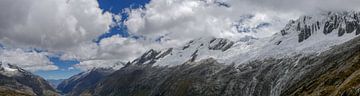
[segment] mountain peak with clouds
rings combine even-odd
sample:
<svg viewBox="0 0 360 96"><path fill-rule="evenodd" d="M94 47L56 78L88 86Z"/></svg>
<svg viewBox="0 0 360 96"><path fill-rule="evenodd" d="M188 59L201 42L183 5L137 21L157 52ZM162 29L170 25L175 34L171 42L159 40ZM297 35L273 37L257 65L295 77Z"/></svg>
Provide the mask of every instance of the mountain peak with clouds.
<svg viewBox="0 0 360 96"><path fill-rule="evenodd" d="M211 68L218 69L231 66L242 67L248 70L259 65L255 64L243 67L245 64L268 59L282 59L292 57L296 59L298 55L318 55L344 43L351 41L360 34L359 19L359 0L330 0L326 1L320 0L58 0L54 1L42 0L31 1L27 0L5 0L0 2L0 44L0 63L16 65L20 68L48 79L65 79L82 72L93 71L97 69L107 69L125 73L120 76L133 72L124 70L130 68L138 69L146 66L158 71L162 68L176 68L183 65L187 68L191 64L197 65L193 68L203 69L204 73L211 73ZM4 67L2 71L15 72L13 68ZM95 74L103 79L108 76ZM110 71L107 75L118 76ZM136 73L127 77L137 77ZM187 80L183 81L184 85L188 84ZM204 63L211 63L210 67ZM123 80L117 78L112 79Z"/></svg>
<svg viewBox="0 0 360 96"><path fill-rule="evenodd" d="M161 51L157 51L152 49L146 52L138 58L106 77L91 88L76 93L80 94L105 95L140 94L145 92L152 96L161 94L168 95L194 95L198 94L205 95L217 95L264 96L279 96L293 94L337 94L351 94L355 96L360 93L352 91L360 88L358 87L352 87L359 84L351 75L358 73L358 67L354 67L359 63L359 50L360 46L359 41L360 37L356 33L357 24L358 24L356 13L331 15L331 13L328 15L319 14L314 16L320 17L307 16L303 16L296 20L291 21L284 29L284 31L280 31L270 37L266 38L253 39L248 41L239 41L235 42L224 38L202 38L192 40L182 46L170 48ZM338 88L331 89L324 91L328 86L346 85L350 83L345 80L349 80L356 85L340 86L345 89L338 92ZM339 23L335 23L336 19L334 17L350 18L343 21L339 19ZM304 33L311 32L306 39L302 38ZM308 91L302 89L307 86L317 86L314 88L310 87ZM337 82L326 82L333 79L340 80ZM339 25L338 27L328 27L330 24ZM328 28L333 29L331 32L327 32ZM340 28L345 28L343 34ZM356 24L351 23L356 21Z"/></svg>

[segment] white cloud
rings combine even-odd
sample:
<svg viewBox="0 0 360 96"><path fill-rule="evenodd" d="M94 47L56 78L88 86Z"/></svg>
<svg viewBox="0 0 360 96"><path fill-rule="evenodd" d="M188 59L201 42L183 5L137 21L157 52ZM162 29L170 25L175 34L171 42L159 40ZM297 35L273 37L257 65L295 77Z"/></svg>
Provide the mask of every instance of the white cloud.
<svg viewBox="0 0 360 96"><path fill-rule="evenodd" d="M82 56L70 55L64 57L81 58L87 59L91 58L95 58L90 56L96 56L98 46L91 41L98 38L98 36L108 31L113 22L112 21L113 15L107 12L104 13L99 7L97 0L2 0L0 3L0 43L5 45L8 48L15 49L11 51L4 51L0 53L1 59L0 61L18 64L21 67L31 71L44 70L54 70L58 68L50 62L46 57L44 53L24 52L16 48L39 48L48 50L51 54L61 52L80 54ZM119 15L114 19L119 20Z"/></svg>
<svg viewBox="0 0 360 96"><path fill-rule="evenodd" d="M78 47L74 47L67 50L65 52L60 58L63 60L71 60L75 59L80 60L86 60L96 58L98 53L99 53L99 46L95 43L81 43L83 44L79 44Z"/></svg>
<svg viewBox="0 0 360 96"><path fill-rule="evenodd" d="M101 34L107 31L112 22L112 15L106 12L103 14L96 0L2 0L0 3L0 8L1 12L0 17L0 42L4 43L8 46L23 47L32 47L50 49L65 49L73 47L78 45L84 42L90 42L95 39Z"/></svg>
<svg viewBox="0 0 360 96"><path fill-rule="evenodd" d="M101 40L99 45L100 49L100 53L97 55L101 58L114 59L121 59L125 61L129 61L135 59L138 55L142 54L145 50L147 50L142 43L136 41L136 40L129 38L124 38L116 35L102 40Z"/></svg>
<svg viewBox="0 0 360 96"><path fill-rule="evenodd" d="M74 65L76 69L77 68L85 71L86 70L90 70L94 68L109 68L118 69L124 66L124 63L120 62L122 61L116 60L90 60L86 61L83 61L78 64Z"/></svg>
<svg viewBox="0 0 360 96"><path fill-rule="evenodd" d="M65 54L61 56L61 59L65 60L70 59L77 59L81 61L94 60L110 60L117 59L125 62L130 61L134 59L138 56L142 54L146 49L144 44L135 40L135 39L121 37L117 35L107 38L103 39L98 43L100 44L91 43L82 45L78 47L66 52Z"/></svg>
<svg viewBox="0 0 360 96"><path fill-rule="evenodd" d="M295 19L304 14L314 13L325 10L356 9L360 8L356 5L360 2L359 0L327 0L326 2L323 0L153 0L144 8L129 10L129 19L125 21L130 33L132 34L144 36L148 38L148 40L154 40L161 36L165 36L164 39L170 39L179 41L183 40L185 41L196 38L207 36L221 37L222 38L238 39L246 35L251 35L257 37L267 37L279 31L291 19ZM265 22L270 24L270 26L262 30L257 31L261 33L239 33L235 30L233 25L245 15L254 15L254 18L250 18L247 22L242 22L248 26L253 27ZM224 4L229 6L221 6L220 3Z"/></svg>
<svg viewBox="0 0 360 96"><path fill-rule="evenodd" d="M94 43L85 44L66 52L65 54L61 56L61 59L66 60L72 59L76 59L80 61L80 63L73 66L76 68L83 70L88 70L94 68L102 68L117 67L114 69L119 69L119 67L122 67L121 62L127 62L132 60L136 58L143 53L146 49L142 42L137 42L137 41L133 39L121 37L117 35L107 38L101 40L98 45Z"/></svg>
<svg viewBox="0 0 360 96"><path fill-rule="evenodd" d="M0 62L2 62L4 64L11 64L16 65L26 70L32 71L32 72L41 70L45 71L50 70L56 70L59 68L53 64L46 56L49 53L43 52L39 53L35 52L27 52L21 49L15 49L13 50L0 50Z"/></svg>
<svg viewBox="0 0 360 96"><path fill-rule="evenodd" d="M134 9L128 11L129 15L129 19L125 21L125 25L128 27L130 34L144 36L146 41L144 42L154 41L161 36L165 36L161 39L168 41L162 42L169 46L164 46L162 47L176 46L193 39L197 38L210 36L213 37L228 38L233 40L237 40L242 37L248 36L248 35L261 38L270 36L276 32L277 32L287 23L289 19L294 17L296 13L288 13L278 14L273 11L268 11L257 9L250 10L253 8L260 7L258 6L249 6L241 3L248 2L244 0L240 1L236 0L225 0L231 7L219 6L218 1L210 0L152 0L149 4L145 6L145 9ZM254 17L244 22L246 26L251 27L255 27L263 23L269 23L269 26L261 30L257 30L257 33L252 32L244 33L238 32L234 25L245 15L254 15ZM172 43L166 43L171 41Z"/></svg>

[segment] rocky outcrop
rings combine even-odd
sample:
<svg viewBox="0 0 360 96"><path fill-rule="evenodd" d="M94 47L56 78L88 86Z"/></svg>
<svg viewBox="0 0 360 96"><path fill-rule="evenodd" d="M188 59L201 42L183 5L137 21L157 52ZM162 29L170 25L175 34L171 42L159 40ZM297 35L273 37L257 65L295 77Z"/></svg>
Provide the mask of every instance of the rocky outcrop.
<svg viewBox="0 0 360 96"><path fill-rule="evenodd" d="M80 92L81 92L85 89L93 87L94 83L95 84L104 78L109 75L113 72L114 72L114 69L108 68L97 68L84 72L80 73L65 80L61 83L58 85L57 89L61 91L62 93L67 95L70 96L79 96Z"/></svg>
<svg viewBox="0 0 360 96"><path fill-rule="evenodd" d="M211 50L220 50L225 51L232 47L234 44L234 42L227 39L219 38L215 38L211 40L208 48Z"/></svg>
<svg viewBox="0 0 360 96"><path fill-rule="evenodd" d="M135 59L132 63L133 64L146 64L144 63L148 64L152 64L156 62L156 60L160 58L161 57L163 57L167 55L168 53L169 55L169 52L165 52L165 54L160 54L161 52L156 51L152 49L146 52L139 58ZM170 52L171 52L171 51L169 48Z"/></svg>

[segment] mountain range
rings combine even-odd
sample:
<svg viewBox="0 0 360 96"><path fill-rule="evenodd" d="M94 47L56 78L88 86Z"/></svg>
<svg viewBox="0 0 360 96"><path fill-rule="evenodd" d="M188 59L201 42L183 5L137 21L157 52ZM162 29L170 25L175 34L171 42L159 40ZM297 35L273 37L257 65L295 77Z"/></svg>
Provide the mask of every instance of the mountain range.
<svg viewBox="0 0 360 96"><path fill-rule="evenodd" d="M83 72L63 81L57 86L57 90L66 95L71 96L360 96L360 88L360 36L360 12L348 11L346 12L325 12L321 14L309 16L303 16L296 20L291 20L282 30L270 37L264 38L256 38L245 36L235 41L223 38L205 37L192 40L180 47L169 48L162 50L156 50L152 49L146 52L136 59L128 63L120 69L106 68L97 68ZM20 68L9 65L4 66L0 68L1 73L0 94L38 95L43 96L58 94L45 80ZM24 79L25 77L33 79ZM31 84L27 81L31 80Z"/></svg>
<svg viewBox="0 0 360 96"><path fill-rule="evenodd" d="M246 40L234 41L221 38L201 38L189 42L182 47L174 48L158 51L154 50L150 50L124 67L99 81L96 85L81 92L82 95L111 96L195 96L199 95L214 96L296 96L300 95L304 96L319 95L327 96L352 95L357 96L360 92L358 91L360 82L357 82L360 51L359 39L358 35L360 32L359 18L360 14L357 12L330 12L312 16L302 16L297 20L293 20L288 23L283 30L269 38L259 39L251 38Z"/></svg>

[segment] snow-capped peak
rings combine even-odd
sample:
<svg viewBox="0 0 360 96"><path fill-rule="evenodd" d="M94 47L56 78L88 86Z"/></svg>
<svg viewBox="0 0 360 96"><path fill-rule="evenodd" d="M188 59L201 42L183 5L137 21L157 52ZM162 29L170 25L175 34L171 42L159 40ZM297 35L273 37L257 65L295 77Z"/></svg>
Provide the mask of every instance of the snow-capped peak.
<svg viewBox="0 0 360 96"><path fill-rule="evenodd" d="M353 33L356 35L360 34L360 28L359 23L360 17L359 19L360 13L358 12L329 12L326 14L315 16L303 16L297 20L295 21L290 21L282 31L281 29L281 35L284 37L290 37L285 35L298 35L298 42L302 42L314 35L316 36L323 35L330 35L330 33L337 33L338 37L344 36L344 35Z"/></svg>
<svg viewBox="0 0 360 96"><path fill-rule="evenodd" d="M323 52L327 50L332 46L338 45L357 37L360 32L360 12L327 12L326 14L322 14L310 16L303 16L296 20L292 20L287 24L283 30L269 38L263 38L257 41L255 45L256 47L245 53L241 53L229 59L227 59L228 61L232 59L238 64L252 60L256 60L268 58L276 58L289 57L300 54L304 55L309 54L315 54Z"/></svg>
<svg viewBox="0 0 360 96"><path fill-rule="evenodd" d="M14 76L19 74L20 72L19 68L18 68L13 65L7 64L3 64L1 61L0 63L0 71L1 73L0 74L10 77Z"/></svg>
<svg viewBox="0 0 360 96"><path fill-rule="evenodd" d="M218 38L202 38L193 40L186 44L182 47L165 49L161 51L151 50L147 52L139 58L130 63L133 64L151 64L154 66L173 66L185 63L186 62L191 62L198 61L203 59L212 58L216 59L220 63L230 64L234 63L238 65L255 60L260 60L268 58L279 58L295 56L300 54L304 55L311 54L317 54L327 50L332 46L341 44L354 38L360 33L360 12L329 12L324 14L309 16L303 16L296 20L292 20L286 25L284 29L270 37L264 38L259 38L246 40L242 40L235 42L226 39Z"/></svg>
<svg viewBox="0 0 360 96"><path fill-rule="evenodd" d="M272 43L277 45L284 46L293 47L298 50L302 51L305 49L309 51L317 51L326 50L328 47L343 43L357 36L360 32L360 17L359 19L360 13L358 12L329 12L326 14L315 16L304 16L295 21L291 21L283 30L281 30L280 34L276 34L273 37Z"/></svg>
<svg viewBox="0 0 360 96"><path fill-rule="evenodd" d="M17 71L17 69L11 68L10 68L8 64L2 64L2 62L0 62L0 68L4 70L5 71Z"/></svg>

